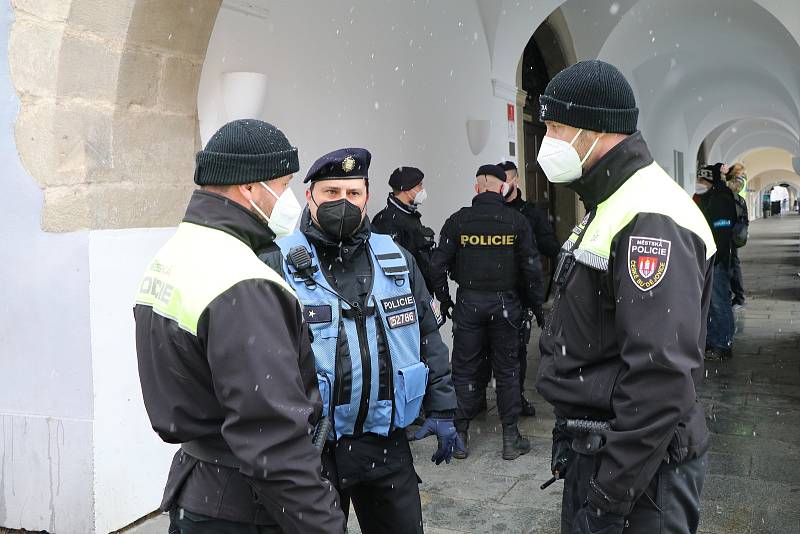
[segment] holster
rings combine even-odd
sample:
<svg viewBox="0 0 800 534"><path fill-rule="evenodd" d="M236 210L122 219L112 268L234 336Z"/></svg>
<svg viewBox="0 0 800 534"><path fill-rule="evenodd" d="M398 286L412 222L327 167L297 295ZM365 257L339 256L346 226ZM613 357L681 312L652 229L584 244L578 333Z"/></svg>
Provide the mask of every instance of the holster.
<svg viewBox="0 0 800 534"><path fill-rule="evenodd" d="M557 422L557 427L571 438L571 447L574 452L585 455L595 455L605 443L604 431L611 429L607 421L597 421L578 419L559 419Z"/></svg>

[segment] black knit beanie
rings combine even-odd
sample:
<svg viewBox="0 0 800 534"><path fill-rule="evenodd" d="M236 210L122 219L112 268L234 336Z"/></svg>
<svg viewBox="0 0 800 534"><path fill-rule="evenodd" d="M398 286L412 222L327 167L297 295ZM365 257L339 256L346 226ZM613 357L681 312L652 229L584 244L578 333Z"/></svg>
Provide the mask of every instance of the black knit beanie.
<svg viewBox="0 0 800 534"><path fill-rule="evenodd" d="M561 71L548 84L544 93L540 97L540 118L542 122L549 120L579 128L599 132L630 134L635 132L637 128L638 110L632 88L623 75L614 65L598 60L579 62Z"/></svg>
<svg viewBox="0 0 800 534"><path fill-rule="evenodd" d="M295 173L299 170L299 164L297 148L291 146L285 135L276 126L256 119L243 119L230 122L221 127L211 138L206 145L205 149L197 153L194 180L197 185L235 185L265 181Z"/></svg>

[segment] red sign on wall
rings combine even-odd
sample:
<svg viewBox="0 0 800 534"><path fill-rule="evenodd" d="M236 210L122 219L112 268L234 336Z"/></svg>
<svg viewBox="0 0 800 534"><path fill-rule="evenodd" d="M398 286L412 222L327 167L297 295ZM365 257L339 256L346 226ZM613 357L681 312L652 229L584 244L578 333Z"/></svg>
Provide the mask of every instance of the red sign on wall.
<svg viewBox="0 0 800 534"><path fill-rule="evenodd" d="M515 112L515 105L508 102L507 107L508 135L508 139L511 141L515 141L516 137Z"/></svg>

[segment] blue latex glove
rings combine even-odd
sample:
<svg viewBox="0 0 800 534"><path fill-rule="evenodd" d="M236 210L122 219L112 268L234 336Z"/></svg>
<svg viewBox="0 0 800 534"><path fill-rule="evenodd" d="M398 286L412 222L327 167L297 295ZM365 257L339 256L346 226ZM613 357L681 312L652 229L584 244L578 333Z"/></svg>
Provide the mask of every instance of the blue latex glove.
<svg viewBox="0 0 800 534"><path fill-rule="evenodd" d="M453 419L431 418L426 419L421 428L415 433L414 438L417 440L436 434L438 441L438 448L430 460L438 465L444 461L448 464L451 462L454 449L463 450L464 446L454 427Z"/></svg>
<svg viewBox="0 0 800 534"><path fill-rule="evenodd" d="M625 526L625 518L620 515L600 511L596 509L591 509L585 504L578 512L575 517L572 524L571 534L622 534Z"/></svg>

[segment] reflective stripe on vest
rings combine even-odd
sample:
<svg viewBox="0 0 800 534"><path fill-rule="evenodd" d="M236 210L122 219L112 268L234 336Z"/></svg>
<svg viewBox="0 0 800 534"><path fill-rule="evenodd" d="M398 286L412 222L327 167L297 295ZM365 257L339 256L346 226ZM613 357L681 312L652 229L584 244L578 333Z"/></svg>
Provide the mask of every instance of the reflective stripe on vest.
<svg viewBox="0 0 800 534"><path fill-rule="evenodd" d="M716 251L712 233L704 216L692 199L656 162L639 170L605 201L598 205L593 216L587 215L582 222L574 228L572 234L562 248L567 251L573 251L576 261L597 270L607 271L611 246L616 235L641 213L652 213L667 216L676 224L692 232L702 239L706 248L706 259L710 258ZM581 234L585 234L575 251L575 245Z"/></svg>
<svg viewBox="0 0 800 534"><path fill-rule="evenodd" d="M149 265L140 284L135 303L152 307L155 313L173 320L184 330L196 336L199 318L210 303L221 294L239 282L250 279L265 279L281 287L293 295L293 290L280 276L258 259L252 250L240 240L226 232L190 223L182 222L175 233L161 248Z"/></svg>
<svg viewBox="0 0 800 534"><path fill-rule="evenodd" d="M409 269L399 248L389 236L372 234L366 245L373 265L373 283L366 310L361 309L339 297L319 269L314 273L311 288L288 262L283 262L286 279L293 287L304 307L304 316L313 336L312 345L324 407L324 415L328 415L332 405L335 438L370 432L386 436L392 429L406 427L417 417L427 384L427 368L420 360L420 332L416 304L410 284ZM318 253L299 230L277 242L285 258L294 246L303 246L310 252L314 266L318 266Z"/></svg>

